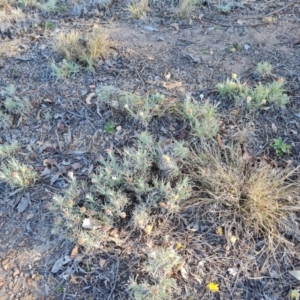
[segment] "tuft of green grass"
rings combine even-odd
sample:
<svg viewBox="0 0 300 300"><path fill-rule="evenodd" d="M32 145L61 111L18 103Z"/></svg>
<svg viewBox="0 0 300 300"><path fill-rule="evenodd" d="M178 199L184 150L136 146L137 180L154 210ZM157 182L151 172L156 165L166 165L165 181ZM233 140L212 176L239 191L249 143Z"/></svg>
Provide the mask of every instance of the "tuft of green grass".
<svg viewBox="0 0 300 300"><path fill-rule="evenodd" d="M278 156L282 156L290 151L291 147L291 145L284 143L281 137L276 139L275 139L271 146L275 151Z"/></svg>
<svg viewBox="0 0 300 300"><path fill-rule="evenodd" d="M115 123L110 121L106 123L104 128L106 132L111 134L115 132Z"/></svg>
<svg viewBox="0 0 300 300"><path fill-rule="evenodd" d="M51 67L55 75L60 79L65 79L69 78L74 75L78 74L80 71L80 66L76 63L72 61L69 61L65 59L62 62L57 64L53 61L51 63Z"/></svg>
<svg viewBox="0 0 300 300"><path fill-rule="evenodd" d="M7 183L13 188L27 188L37 179L38 175L34 170L26 165L22 164L17 160L14 158L12 158L8 160L6 164L2 163L0 170L0 180Z"/></svg>
<svg viewBox="0 0 300 300"><path fill-rule="evenodd" d="M17 141L13 141L11 144L5 143L7 144L0 145L0 157L6 157L10 156L16 152L19 148L20 147Z"/></svg>
<svg viewBox="0 0 300 300"><path fill-rule="evenodd" d="M268 62L261 62L257 64L256 69L256 73L261 76L267 76L271 75L272 69L272 65Z"/></svg>
<svg viewBox="0 0 300 300"><path fill-rule="evenodd" d="M130 5L129 4L127 9L130 13L132 18L139 19L146 17L148 11L150 10L148 0L133 0Z"/></svg>

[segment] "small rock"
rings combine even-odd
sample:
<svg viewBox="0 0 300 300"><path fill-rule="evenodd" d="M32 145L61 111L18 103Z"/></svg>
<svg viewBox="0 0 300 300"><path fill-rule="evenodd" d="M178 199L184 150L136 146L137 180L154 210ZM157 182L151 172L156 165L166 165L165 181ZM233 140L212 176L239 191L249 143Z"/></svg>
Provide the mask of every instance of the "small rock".
<svg viewBox="0 0 300 300"><path fill-rule="evenodd" d="M251 47L249 44L245 44L244 47L244 48L247 52Z"/></svg>
<svg viewBox="0 0 300 300"><path fill-rule="evenodd" d="M17 268L15 268L13 275L15 277L19 275L20 274L20 270Z"/></svg>

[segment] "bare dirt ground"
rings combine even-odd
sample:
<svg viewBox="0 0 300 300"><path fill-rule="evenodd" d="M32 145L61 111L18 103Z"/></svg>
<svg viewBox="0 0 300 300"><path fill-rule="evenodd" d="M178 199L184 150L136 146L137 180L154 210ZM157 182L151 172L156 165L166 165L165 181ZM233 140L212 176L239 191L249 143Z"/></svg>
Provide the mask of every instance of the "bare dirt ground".
<svg viewBox="0 0 300 300"><path fill-rule="evenodd" d="M26 118L15 117L13 125L0 131L0 144L17 139L22 146L17 159L32 166L41 175L36 184L25 191L16 191L0 181L0 299L128 299L128 277L134 277L139 263L138 257L132 257L130 248L118 246L95 253L90 253L53 231L54 214L48 209L55 193L60 193L67 185L67 172L72 170L78 178L88 178L96 167L98 157L110 148L122 149L143 126L123 116L115 115L110 111L98 112L93 98L87 102L87 97L102 85L112 85L124 90L141 94L160 93L172 99L179 99L188 93L197 101L203 97L218 105L221 120L219 136L225 145L239 130L250 129L246 147L250 155L258 159L264 159L274 166L300 165L300 4L296 1L284 8L288 1L235 1L229 14L222 14L214 4L208 5L203 2L189 18L176 18L171 1L149 1L150 10L143 20L131 19L125 1L114 1L105 9L92 2L83 9L81 5L67 2L65 11L44 12L36 8L12 3L11 7L19 6L24 15L16 20L0 21L0 47L7 49L0 57L0 88L14 84L17 96L30 98L32 108ZM299 241L290 237L289 242L293 244L293 252L285 253L278 249L277 261L253 253L263 246L247 245L247 241L229 249L228 240L215 234L215 229L218 225L217 212L211 211L197 232L186 231L180 236L187 246L184 250L190 269L189 279L175 276L181 289L173 299L289 299L289 292L299 287L299 281L290 275L287 271L300 268ZM253 114L237 111L232 102L222 100L216 92L216 84L236 73L243 82L254 83L258 81L253 74L257 63L267 60L273 67L274 78L285 78L287 90L291 100L285 109L267 107ZM61 57L52 48L53 39L59 31L74 29L84 32L90 31L96 24L108 34L114 44L105 58L97 60L92 71L83 71L66 80L57 79L51 68L51 61L61 61ZM184 122L167 117L152 119L148 128L154 135L168 139L188 139L188 127ZM73 262L66 264L56 273L50 272L58 259L70 254L75 247L82 256L77 269L69 276L63 274ZM291 151L281 159L269 145L278 136L291 146ZM211 294L205 290L205 281L219 278L220 292ZM248 265L240 260L239 247L248 247ZM25 197L30 205L20 214L16 206ZM112 133L105 132L104 126L110 120L119 128ZM228 274L229 267L241 270L234 276ZM204 271L202 280L191 274ZM51 28L45 28L45 22L51 23ZM48 112L51 117L46 120L44 116ZM205 267L200 263L206 261Z"/></svg>

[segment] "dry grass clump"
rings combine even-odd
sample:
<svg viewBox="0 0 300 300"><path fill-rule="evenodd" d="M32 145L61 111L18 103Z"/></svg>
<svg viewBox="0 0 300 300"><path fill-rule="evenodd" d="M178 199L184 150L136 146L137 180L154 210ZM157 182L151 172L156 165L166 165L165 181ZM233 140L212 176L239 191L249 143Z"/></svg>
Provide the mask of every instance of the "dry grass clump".
<svg viewBox="0 0 300 300"><path fill-rule="evenodd" d="M179 3L179 5L175 10L176 15L181 18L187 18L191 16L195 11L196 9L196 5L201 3L203 1L199 0L180 0Z"/></svg>
<svg viewBox="0 0 300 300"><path fill-rule="evenodd" d="M86 66L91 67L96 59L103 57L107 54L110 47L111 43L108 38L108 34L102 33L98 27L89 34L84 37L82 35L79 31L73 30L67 33L62 32L57 35L55 39L53 44L53 48L58 52L65 58L70 61L78 62Z"/></svg>
<svg viewBox="0 0 300 300"><path fill-rule="evenodd" d="M298 176L298 168L291 170L287 168L285 169L273 168L264 162L258 163L253 166L246 161L242 156L241 151L234 147L230 148L221 149L216 145L204 145L192 152L189 157L187 164L189 175L196 185L200 186L193 199L189 201L189 205L200 206L215 202L221 204L227 209L232 210L232 213L239 217L245 228L257 233L278 238L280 230L280 219L286 216L288 211L293 211L297 206L299 202L299 196L300 187L298 179L292 180L293 176Z"/></svg>
<svg viewBox="0 0 300 300"><path fill-rule="evenodd" d="M133 0L129 6L128 5L128 10L131 14L132 18L139 19L146 17L147 13L150 9L148 5L148 0Z"/></svg>

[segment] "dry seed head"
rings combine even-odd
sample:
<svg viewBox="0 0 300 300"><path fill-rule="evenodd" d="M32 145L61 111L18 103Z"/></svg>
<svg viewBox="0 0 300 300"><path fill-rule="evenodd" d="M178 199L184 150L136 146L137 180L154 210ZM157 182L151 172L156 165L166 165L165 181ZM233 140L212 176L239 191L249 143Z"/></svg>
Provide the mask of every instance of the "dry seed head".
<svg viewBox="0 0 300 300"><path fill-rule="evenodd" d="M85 213L86 212L86 208L85 207L81 207L80 210L81 213Z"/></svg>

